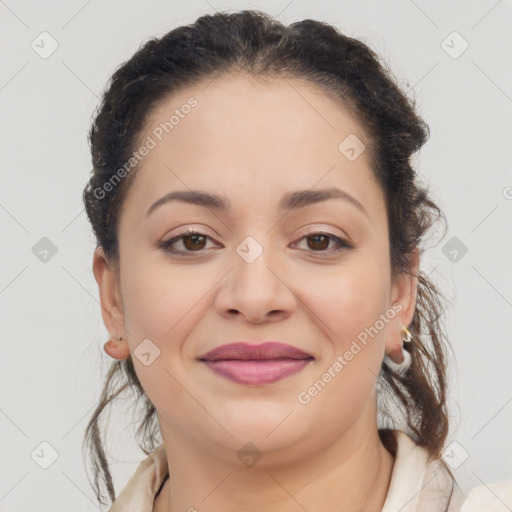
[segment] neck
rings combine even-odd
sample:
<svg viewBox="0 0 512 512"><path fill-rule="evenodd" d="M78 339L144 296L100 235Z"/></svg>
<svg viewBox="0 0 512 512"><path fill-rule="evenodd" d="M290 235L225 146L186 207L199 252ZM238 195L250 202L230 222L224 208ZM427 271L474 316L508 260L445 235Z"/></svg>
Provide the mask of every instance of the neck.
<svg viewBox="0 0 512 512"><path fill-rule="evenodd" d="M170 470L170 475L156 501L153 512L195 511L208 512L226 512L261 509L267 512L295 512L301 508L310 512L323 512L343 510L373 512L381 511L388 491L395 457L383 446L376 428L363 430L355 427L327 447L292 463L285 459L282 464L263 465L264 456L251 468L240 468L240 464L227 463L218 457L205 455L204 451L198 450L179 441L169 444L164 439Z"/></svg>

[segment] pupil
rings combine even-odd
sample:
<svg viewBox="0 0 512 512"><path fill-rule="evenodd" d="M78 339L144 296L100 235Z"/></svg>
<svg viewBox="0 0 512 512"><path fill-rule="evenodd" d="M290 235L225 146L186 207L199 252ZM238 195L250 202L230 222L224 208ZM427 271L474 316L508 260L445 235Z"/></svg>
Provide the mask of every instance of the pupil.
<svg viewBox="0 0 512 512"><path fill-rule="evenodd" d="M198 243L198 239L203 239L205 238L201 235L190 235L184 238L184 240L185 246L188 248L198 248L197 241ZM190 244L186 242L191 240L192 239L195 241L191 243L192 244Z"/></svg>
<svg viewBox="0 0 512 512"><path fill-rule="evenodd" d="M325 235L314 235L308 238L313 239L315 244L319 243L317 239L321 238L325 241L324 242L327 240L327 247L328 245L328 237ZM323 249L327 248L326 247L326 244L324 243L322 243L320 248Z"/></svg>

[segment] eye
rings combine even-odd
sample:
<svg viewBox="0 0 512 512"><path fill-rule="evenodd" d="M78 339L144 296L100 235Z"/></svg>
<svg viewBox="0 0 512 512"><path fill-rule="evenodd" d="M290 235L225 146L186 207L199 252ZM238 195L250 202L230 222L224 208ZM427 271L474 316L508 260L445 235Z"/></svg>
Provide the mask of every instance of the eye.
<svg viewBox="0 0 512 512"><path fill-rule="evenodd" d="M347 249L353 248L352 244L351 244L344 239L331 234L317 231L318 232L309 232L306 236L302 237L299 241L305 240L312 252L338 252ZM332 241L336 244L334 248L335 249L327 250L331 242Z"/></svg>
<svg viewBox="0 0 512 512"><path fill-rule="evenodd" d="M189 252L197 252L201 253L204 249L207 240L211 238L207 235L198 231L190 230L186 230L166 241L160 242L158 246L166 251L175 254L183 254ZM181 250L174 247L179 241L186 250Z"/></svg>
<svg viewBox="0 0 512 512"><path fill-rule="evenodd" d="M213 240L209 236L201 232L192 230L186 230L164 242L159 242L159 247L172 254L183 255L189 253L201 253L206 250L205 246L208 240ZM348 242L344 239L328 233L316 231L309 232L303 237L299 241L305 240L311 252L323 252L331 253L353 248L353 245ZM179 241L184 249L176 249L175 246ZM331 242L335 242L335 247L327 250Z"/></svg>

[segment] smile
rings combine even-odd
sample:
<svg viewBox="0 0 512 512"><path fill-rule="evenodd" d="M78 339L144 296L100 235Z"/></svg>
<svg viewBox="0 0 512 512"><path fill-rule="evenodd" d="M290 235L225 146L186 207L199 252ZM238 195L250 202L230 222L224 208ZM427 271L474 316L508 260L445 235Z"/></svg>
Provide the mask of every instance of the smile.
<svg viewBox="0 0 512 512"><path fill-rule="evenodd" d="M306 366L313 358L305 359L284 359L246 360L226 359L214 361L204 361L205 364L215 372L231 380L241 384L256 385L260 385L273 383L298 372Z"/></svg>

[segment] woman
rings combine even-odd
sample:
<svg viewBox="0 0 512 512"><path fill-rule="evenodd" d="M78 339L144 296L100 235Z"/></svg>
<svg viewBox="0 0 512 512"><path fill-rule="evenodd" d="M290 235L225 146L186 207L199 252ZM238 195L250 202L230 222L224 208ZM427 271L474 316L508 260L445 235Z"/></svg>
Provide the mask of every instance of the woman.
<svg viewBox="0 0 512 512"><path fill-rule="evenodd" d="M418 182L409 159L427 140L428 129L384 66L367 46L326 24L309 19L286 26L258 11L204 16L147 43L114 73L90 132L93 172L83 197L98 243L92 266L99 288L104 322L112 337L104 349L115 361L85 435L94 456L96 494L102 504L101 485L107 488L113 511L264 511L326 510L369 511L472 510L488 488L475 489L461 509L464 498L442 456L449 427L445 379L448 342L441 324L441 296L429 278L420 271L420 241L442 213ZM146 457L117 500L98 425L100 415L124 389L134 389L144 406L139 432ZM486 510L501 504L490 495Z"/></svg>

